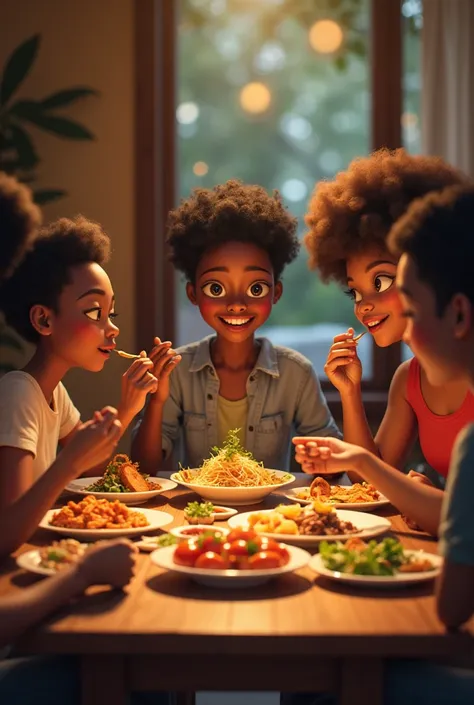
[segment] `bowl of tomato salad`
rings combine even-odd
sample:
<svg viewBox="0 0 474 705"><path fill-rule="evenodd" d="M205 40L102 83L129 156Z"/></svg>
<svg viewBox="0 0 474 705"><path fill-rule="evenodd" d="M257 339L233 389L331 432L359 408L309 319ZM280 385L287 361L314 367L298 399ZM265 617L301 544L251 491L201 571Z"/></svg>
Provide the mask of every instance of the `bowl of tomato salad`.
<svg viewBox="0 0 474 705"><path fill-rule="evenodd" d="M261 584L287 573L293 572L306 566L310 559L310 554L303 549L283 544L271 539L258 535L255 531L236 528L224 536L214 532L203 532L198 536L182 540L175 546L170 546L156 550L150 556L154 564L163 569L186 576L201 584L212 587L250 587Z"/></svg>

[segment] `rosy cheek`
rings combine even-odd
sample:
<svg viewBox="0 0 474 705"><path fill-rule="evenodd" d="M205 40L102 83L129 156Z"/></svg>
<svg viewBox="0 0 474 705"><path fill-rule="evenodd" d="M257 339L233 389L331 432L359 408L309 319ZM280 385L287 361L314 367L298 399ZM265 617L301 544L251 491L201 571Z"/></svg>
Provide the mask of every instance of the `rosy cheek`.
<svg viewBox="0 0 474 705"><path fill-rule="evenodd" d="M74 339L78 339L83 340L92 338L97 337L98 333L98 329L93 323L86 320L82 321L80 320L74 322L71 326L71 335Z"/></svg>
<svg viewBox="0 0 474 705"><path fill-rule="evenodd" d="M251 305L254 311L258 310L260 316L269 316L272 311L273 301L271 296L266 296L265 298L253 300Z"/></svg>
<svg viewBox="0 0 474 705"><path fill-rule="evenodd" d="M401 314L403 307L402 302L396 289L393 285L390 289L380 295L380 299L381 303L389 309L391 313Z"/></svg>

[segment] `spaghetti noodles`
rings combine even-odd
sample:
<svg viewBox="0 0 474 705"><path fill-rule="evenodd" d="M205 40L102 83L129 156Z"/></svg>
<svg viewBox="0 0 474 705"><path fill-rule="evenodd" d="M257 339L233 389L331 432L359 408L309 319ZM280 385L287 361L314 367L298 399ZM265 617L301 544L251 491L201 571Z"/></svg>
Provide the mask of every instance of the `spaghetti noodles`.
<svg viewBox="0 0 474 705"><path fill-rule="evenodd" d="M250 453L243 448L238 438L238 429L229 431L221 449L216 447L212 449L211 455L198 470L181 469L176 475L185 482L201 486L228 487L255 487L281 484L289 478L279 476L275 473L264 468L262 463L257 462Z"/></svg>

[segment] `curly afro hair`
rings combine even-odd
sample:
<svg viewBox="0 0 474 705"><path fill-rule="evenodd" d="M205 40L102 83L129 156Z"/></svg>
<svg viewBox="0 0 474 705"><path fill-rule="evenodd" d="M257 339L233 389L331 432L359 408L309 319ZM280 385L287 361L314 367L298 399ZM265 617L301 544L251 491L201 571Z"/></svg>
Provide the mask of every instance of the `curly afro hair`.
<svg viewBox="0 0 474 705"><path fill-rule="evenodd" d="M81 216L72 219L62 218L39 230L31 248L10 278L5 283L0 290L0 307L4 313L6 322L26 340L36 344L41 337L29 320L31 308L36 305L43 305L57 312L59 298L65 286L71 283L71 268L88 263L96 263L102 266L108 261L110 254L110 240L100 225Z"/></svg>
<svg viewBox="0 0 474 705"><path fill-rule="evenodd" d="M170 258L176 268L184 273L188 281L194 283L199 262L205 252L229 241L249 242L265 250L268 254L273 266L275 281L279 280L285 266L296 258L299 250L299 244L296 233L297 220L291 216L284 206L277 190L271 196L259 185L247 185L238 180L230 180L211 189L198 188L194 189L190 198L182 200L181 204L168 215L167 240L171 251Z"/></svg>
<svg viewBox="0 0 474 705"><path fill-rule="evenodd" d="M468 188L457 186L450 186L441 191L431 193L420 199L416 199L391 230L388 239L389 250L398 256L407 253L415 262L419 278L431 288L435 296L438 315L442 315L447 305L457 293L463 293L474 304L474 279L472 275L472 263L474 259L474 187Z"/></svg>
<svg viewBox="0 0 474 705"><path fill-rule="evenodd" d="M0 171L0 281L10 276L15 267L24 255L41 224L41 210L33 203L31 190L12 177Z"/></svg>
<svg viewBox="0 0 474 705"><path fill-rule="evenodd" d="M346 262L349 257L374 248L383 251L387 250L386 239L392 226L414 199L451 185L470 184L468 177L438 157L409 155L404 149L393 150L381 149L368 156L353 160L346 171L340 172L333 181L318 183L314 191L305 220L309 230L303 239L310 256L310 267L317 270L324 282L334 280L342 284L346 284Z"/></svg>

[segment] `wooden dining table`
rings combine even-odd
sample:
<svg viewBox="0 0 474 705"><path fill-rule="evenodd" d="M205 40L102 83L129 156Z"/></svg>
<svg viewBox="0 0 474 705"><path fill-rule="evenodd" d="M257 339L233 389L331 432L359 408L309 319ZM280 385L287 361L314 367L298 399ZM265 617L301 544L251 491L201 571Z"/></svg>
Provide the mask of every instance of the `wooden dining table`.
<svg viewBox="0 0 474 705"><path fill-rule="evenodd" d="M258 587L243 589L220 589L201 586L185 576L163 570L154 565L146 552L137 557L135 578L124 592L97 586L22 636L16 647L21 654L75 654L82 660L82 705L124 705L130 691L170 690L190 693L201 690L228 691L243 690L333 692L338 696L340 705L377 705L383 702L384 669L390 658L453 659L473 649L474 620L463 632L448 633L436 616L433 581L395 589L356 588L323 578L307 568L280 577ZM407 547L437 553L437 540L409 528L394 507L387 506L376 513L390 518L393 534ZM183 511L188 501L199 499L191 491L178 488L158 496L144 506L171 513L174 522L163 529L184 524ZM17 567L13 556L0 570L0 594L18 591L39 579ZM55 536L47 530L39 530L17 553L50 543ZM239 511L275 507L283 498L272 493L259 505L239 507ZM306 476L297 483L309 483Z"/></svg>

